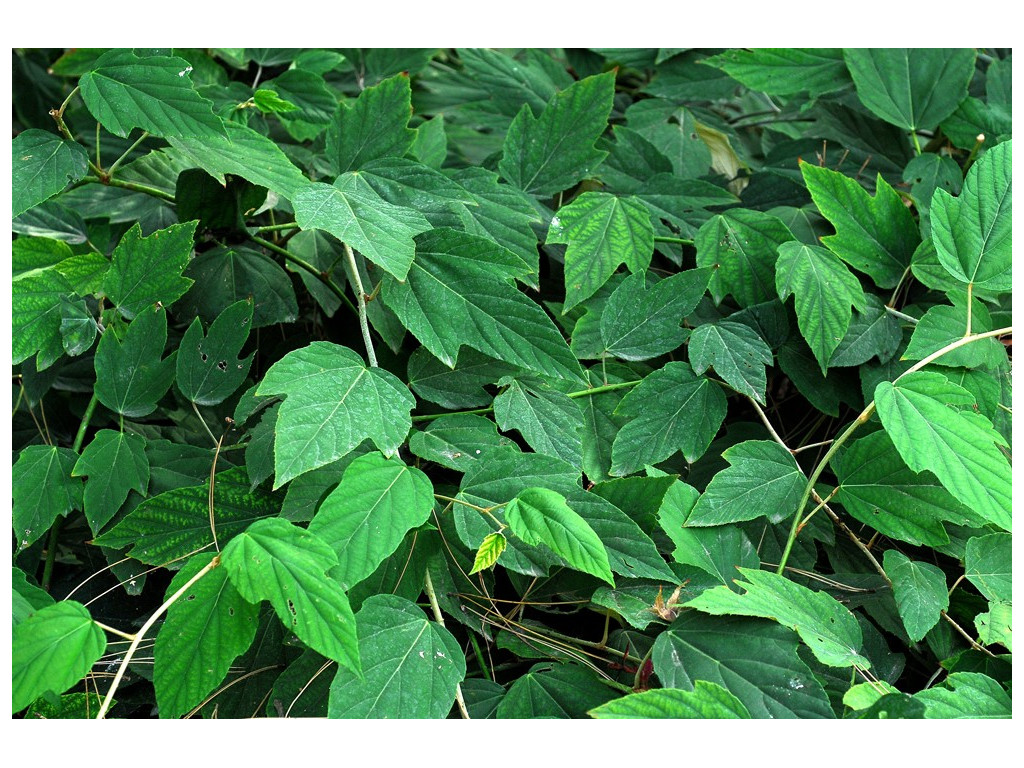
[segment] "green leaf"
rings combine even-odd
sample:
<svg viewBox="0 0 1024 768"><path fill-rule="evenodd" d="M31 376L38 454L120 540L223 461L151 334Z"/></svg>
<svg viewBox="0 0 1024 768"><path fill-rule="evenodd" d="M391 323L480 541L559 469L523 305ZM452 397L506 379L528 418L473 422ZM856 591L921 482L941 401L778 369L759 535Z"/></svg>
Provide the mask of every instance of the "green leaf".
<svg viewBox="0 0 1024 768"><path fill-rule="evenodd" d="M753 545L741 528L731 525L706 528L665 526L666 531L676 547L671 556L677 563L696 567L715 577L719 583L731 586L738 567L757 568L761 562Z"/></svg>
<svg viewBox="0 0 1024 768"><path fill-rule="evenodd" d="M939 568L931 564L912 560L897 550L891 548L884 553L883 565L893 584L893 592L901 619L909 637L914 642L920 642L931 628L939 621L941 611L949 608L949 597L945 575Z"/></svg>
<svg viewBox="0 0 1024 768"><path fill-rule="evenodd" d="M785 301L790 295L794 295L799 328L819 363L824 376L829 359L846 334L852 317L852 308L865 309L865 296L859 281L839 259L828 250L791 241L779 247L776 268L776 286L781 300Z"/></svg>
<svg viewBox="0 0 1024 768"><path fill-rule="evenodd" d="M162 137L212 137L225 135L224 123L213 113L212 103L201 97L194 87L191 78L192 67L182 58L161 55L141 57L127 49L113 49L101 56L79 81L82 97L89 110L105 129L125 139L134 127Z"/></svg>
<svg viewBox="0 0 1024 768"><path fill-rule="evenodd" d="M614 414L627 420L613 442L611 475L632 474L648 464L656 464L680 450L688 461L693 462L704 454L721 425L726 412L726 400L718 385L703 377L696 376L687 362L671 362L647 376L622 399Z"/></svg>
<svg viewBox="0 0 1024 768"><path fill-rule="evenodd" d="M569 188L589 175L608 153L594 149L594 144L605 130L613 102L615 73L609 72L580 80L552 97L539 117L535 117L528 104L524 104L508 129L498 167L502 176L515 186L536 196L549 196Z"/></svg>
<svg viewBox="0 0 1024 768"><path fill-rule="evenodd" d="M801 161L800 169L813 201L824 217L833 224L837 233L821 238L821 242L853 268L868 275L879 288L892 288L902 279L920 239L917 223L895 190L878 175L875 196L871 197L858 181L836 171Z"/></svg>
<svg viewBox="0 0 1024 768"><path fill-rule="evenodd" d="M69 356L77 356L91 348L99 329L96 321L89 309L84 299L73 300L62 294L60 301L60 310L61 318L60 329L62 345Z"/></svg>
<svg viewBox="0 0 1024 768"><path fill-rule="evenodd" d="M658 635L653 647L652 658L655 674L666 688L692 691L702 680L717 684L737 698L754 718L789 718L814 719L835 717L821 684L798 654L799 641L792 632L768 621L738 617L711 617L690 610L684 613L666 630Z"/></svg>
<svg viewBox="0 0 1024 768"><path fill-rule="evenodd" d="M85 221L79 213L53 200L49 200L37 205L12 220L12 231L27 236L50 238L73 244L81 244L87 240Z"/></svg>
<svg viewBox="0 0 1024 768"><path fill-rule="evenodd" d="M262 86L275 92L295 109L285 111L282 121L291 133L292 121L299 121L313 125L315 134L330 122L337 108L337 95L325 82L323 77L318 73L295 67L284 71L272 79L264 82Z"/></svg>
<svg viewBox="0 0 1024 768"><path fill-rule="evenodd" d="M718 525L752 519L764 515L773 523L781 522L794 514L807 481L791 453L773 441L748 440L726 449L722 455L731 465L714 476L687 519L686 524L692 526Z"/></svg>
<svg viewBox="0 0 1024 768"><path fill-rule="evenodd" d="M359 171L357 175L386 201L394 205L414 209L424 214L445 212L460 204L470 207L476 207L475 198L462 185L437 170L419 162L400 157L384 157L365 164Z"/></svg>
<svg viewBox="0 0 1024 768"><path fill-rule="evenodd" d="M63 191L69 182L73 183L86 175L88 168L88 156L86 150L78 143L67 141L56 135L47 131L31 128L18 134L12 143L12 216L16 217L23 212Z"/></svg>
<svg viewBox="0 0 1024 768"><path fill-rule="evenodd" d="M84 488L84 511L91 530L95 535L109 522L127 498L130 491L134 490L145 497L150 477L150 465L145 453L146 441L138 435L105 429L98 431L79 457L71 473L75 477L87 476Z"/></svg>
<svg viewBox="0 0 1024 768"><path fill-rule="evenodd" d="M717 684L700 680L695 682L694 691L675 689L656 689L631 694L611 701L587 712L594 719L743 719L751 717L745 706L733 695Z"/></svg>
<svg viewBox="0 0 1024 768"><path fill-rule="evenodd" d="M914 699L925 704L925 718L950 719L996 719L1011 718L1012 705L1010 697L1001 685L990 677L983 674L972 672L956 672L948 676L943 682L943 687L933 687L914 694Z"/></svg>
<svg viewBox="0 0 1024 768"><path fill-rule="evenodd" d="M411 146L417 134L407 126L412 113L410 79L407 73L401 73L363 90L355 100L341 103L328 129L326 140L326 156L335 175L360 169L372 160L384 157L404 155Z"/></svg>
<svg viewBox="0 0 1024 768"><path fill-rule="evenodd" d="M1012 602L1012 537L1007 533L994 533L989 535L972 537L966 544L965 565L965 577L990 601Z"/></svg>
<svg viewBox="0 0 1024 768"><path fill-rule="evenodd" d="M48 367L65 353L60 332L61 318L61 297L75 292L69 282L54 268L29 271L12 282L11 307L12 329L12 363L16 365L36 354L36 369L41 370Z"/></svg>
<svg viewBox="0 0 1024 768"><path fill-rule="evenodd" d="M543 543L556 554L564 558L573 568L594 575L614 586L614 581L605 547L598 535L584 519L567 505L563 495L545 488L535 487L522 490L505 508L505 517L512 532L527 544L536 545Z"/></svg>
<svg viewBox="0 0 1024 768"><path fill-rule="evenodd" d="M398 548L408 531L423 524L433 508L433 487L427 476L418 469L408 467L397 458L387 459L377 452L356 457L347 467L338 486L323 500L308 529L331 547L337 556L338 565L332 568L331 576L347 588L358 583Z"/></svg>
<svg viewBox="0 0 1024 768"><path fill-rule="evenodd" d="M899 320L886 310L881 298L871 293L865 293L862 307L855 311L845 336L833 352L827 367L846 367L859 366L876 356L880 362L888 362L895 353L903 337L903 331Z"/></svg>
<svg viewBox="0 0 1024 768"><path fill-rule="evenodd" d="M724 320L700 325L691 334L688 346L689 359L695 373L701 375L712 365L717 373L733 389L754 398L764 406L767 381L765 367L773 364L773 357L771 349L756 331L744 324L730 320Z"/></svg>
<svg viewBox="0 0 1024 768"><path fill-rule="evenodd" d="M209 503L209 481L202 485L185 486L166 491L144 501L111 529L94 540L94 544L115 549L131 547L127 554L147 564L162 564L182 557L212 544ZM251 491L244 468L234 467L215 475L213 501L217 540L222 545L255 521L279 513L280 500L264 491Z"/></svg>
<svg viewBox="0 0 1024 768"><path fill-rule="evenodd" d="M876 115L886 121L911 132L935 127L953 112L967 95L967 87L974 73L976 53L973 49L922 48L879 48L875 49L844 49L844 58L862 103Z"/></svg>
<svg viewBox="0 0 1024 768"><path fill-rule="evenodd" d="M45 237L34 237L24 236L13 239L11 256L12 276L16 278L27 272L54 266L73 256L70 246L65 242Z"/></svg>
<svg viewBox="0 0 1024 768"><path fill-rule="evenodd" d="M439 114L419 124L416 129L416 137L410 151L413 156L425 165L439 170L446 159L448 151L443 114Z"/></svg>
<svg viewBox="0 0 1024 768"><path fill-rule="evenodd" d="M964 337L967 329L968 306L965 293L953 292L949 294L955 306L939 304L929 308L914 327L910 341L900 360L920 360ZM996 338L985 338L947 353L936 359L933 364L939 366L974 368L982 367L996 369L1005 366L1007 361L1005 349ZM989 312L979 300L971 299L971 333L980 333L993 330Z"/></svg>
<svg viewBox="0 0 1024 768"><path fill-rule="evenodd" d="M48 691L62 693L84 677L107 648L105 635L92 619L87 609L80 603L66 600L38 610L14 628L11 649L13 671L12 684L12 712L17 713Z"/></svg>
<svg viewBox="0 0 1024 768"><path fill-rule="evenodd" d="M173 381L176 352L172 352L167 358L161 359L167 336L167 318L164 310L149 310L140 313L129 325L123 341L118 341L113 333L107 331L100 339L95 356L96 383L95 392L99 402L114 412L130 418L145 416L153 412Z"/></svg>
<svg viewBox="0 0 1024 768"><path fill-rule="evenodd" d="M474 414L449 414L432 421L421 431L414 431L409 440L409 449L415 456L464 473L475 463L485 458L491 449L500 446L515 446L514 441L499 435L494 422L482 416Z"/></svg>
<svg viewBox="0 0 1024 768"><path fill-rule="evenodd" d="M384 277L383 300L431 353L448 366L454 367L461 346L465 345L506 363L538 373L578 381L582 378L582 369L550 318L540 307L515 287L513 279L530 274L526 263L509 251L482 238L442 227L420 235L416 238L416 256L405 283Z"/></svg>
<svg viewBox="0 0 1024 768"><path fill-rule="evenodd" d="M583 414L584 423L582 432L583 458L583 469L589 479L596 481L608 479L611 466L614 441L619 429L626 419L615 416L614 413L623 395L623 391L609 391L577 397ZM588 372L593 388L606 382L610 384L628 381L639 380L639 376L626 367L612 364Z"/></svg>
<svg viewBox="0 0 1024 768"><path fill-rule="evenodd" d="M104 279L103 291L129 320L158 301L167 307L185 294L194 281L181 275L191 257L197 222L190 222L169 227L144 238L138 222L124 234L113 253L111 266Z"/></svg>
<svg viewBox="0 0 1024 768"><path fill-rule="evenodd" d="M366 600L356 616L360 655L365 673L362 679L345 669L340 668L331 685L329 704L329 718L427 718L438 719L446 717L455 700L457 687L466 675L465 657L456 639L440 624L428 621L422 610L410 601L393 595L375 595Z"/></svg>
<svg viewBox="0 0 1024 768"><path fill-rule="evenodd" d="M236 657L245 652L252 643L257 629L259 606L246 601L230 582L225 567L215 567L192 585L186 593L170 606L153 648L153 681L160 718L177 718L191 710L223 681ZM190 559L176 575L167 589L165 599L169 598L211 561L209 554L200 554Z"/></svg>
<svg viewBox="0 0 1024 768"><path fill-rule="evenodd" d="M306 347L291 352L271 366L258 387L256 395L280 395L285 397L277 418L274 444L275 490L294 477L340 458L368 437L386 457L395 454L411 428L410 412L416 401L398 378L381 368L367 367L360 356L348 348L327 342L314 342Z"/></svg>
<svg viewBox="0 0 1024 768"><path fill-rule="evenodd" d="M775 283L775 268L778 246L794 238L781 219L759 211L737 208L713 216L699 228L695 238L698 267L711 267L715 270L709 287L716 303L720 303L726 294L731 294L743 308L777 298Z"/></svg>
<svg viewBox="0 0 1024 768"><path fill-rule="evenodd" d="M688 331L680 327L681 321L694 310L706 291L712 272L703 268L681 272L647 286L647 273L638 272L625 278L609 297L600 318L600 333L606 351L618 358L631 361L647 360L675 350L688 338Z"/></svg>
<svg viewBox="0 0 1024 768"><path fill-rule="evenodd" d="M469 572L469 576L487 569L495 564L507 545L507 540L503 534L497 532L486 535L475 555L472 569Z"/></svg>
<svg viewBox="0 0 1024 768"><path fill-rule="evenodd" d="M968 171L962 191L958 197L954 197L944 190L935 190L930 211L932 234L939 261L955 279L984 289L1006 291L1011 289L1012 205L1011 141L1006 141L987 151Z"/></svg>
<svg viewBox="0 0 1024 768"><path fill-rule="evenodd" d="M252 319L253 307L251 301L241 301L231 305L222 312L210 327L208 334L204 336L199 318L194 319L182 338L179 347L176 366L176 380L178 387L188 400L199 405L209 406L221 403L241 385L248 373L254 352L244 359L237 358L248 337Z"/></svg>
<svg viewBox="0 0 1024 768"><path fill-rule="evenodd" d="M81 509L83 505L83 489L80 481L72 477L72 472L78 457L71 449L42 445L29 445L21 451L11 471L12 494L13 500L12 523L19 550L26 548L47 532L58 516L67 516L73 509Z"/></svg>
<svg viewBox="0 0 1024 768"><path fill-rule="evenodd" d="M1012 604L1003 602L994 602L989 604L989 611L975 615L975 626L978 632L979 642L986 645L1001 644L1012 653Z"/></svg>
<svg viewBox="0 0 1024 768"><path fill-rule="evenodd" d="M566 244L565 261L565 277L566 295L563 313L592 296L623 263L633 273L643 272L649 266L654 246L654 231L646 207L636 198L615 196L604 192L585 192L570 203L561 207L551 221L545 242Z"/></svg>
<svg viewBox="0 0 1024 768"><path fill-rule="evenodd" d="M528 672L514 681L498 706L496 714L498 719L583 718L588 711L615 697L613 689L605 685L590 671L577 664L542 662L533 666Z"/></svg>
<svg viewBox="0 0 1024 768"><path fill-rule="evenodd" d="M253 523L243 532L232 539L222 551L222 564L231 582L245 600L253 604L268 599L281 621L309 647L360 675L360 660L355 621L347 598L340 585L325 574L338 562L334 551L317 536L280 518L267 518Z"/></svg>
<svg viewBox="0 0 1024 768"><path fill-rule="evenodd" d="M822 94L844 89L851 81L843 57L843 50L834 48L784 48L780 49L762 48L747 49L732 49L703 60L704 65L720 68L749 89L777 96L790 96L807 92L812 99Z"/></svg>
<svg viewBox="0 0 1024 768"><path fill-rule="evenodd" d="M348 173L337 178L332 186L314 182L294 198L296 222L304 229L316 228L328 232L359 251L367 258L401 281L405 280L416 250L414 236L431 228L427 220L419 211L387 203L358 173Z"/></svg>
<svg viewBox="0 0 1024 768"><path fill-rule="evenodd" d="M532 377L518 378L504 377L497 383L505 389L493 400L495 420L503 432L514 428L521 433L529 445L537 452L560 458L578 468L582 467L582 438L583 414L578 404L562 392L545 387L542 382Z"/></svg>
<svg viewBox="0 0 1024 768"><path fill-rule="evenodd" d="M870 668L870 661L859 653L863 642L860 627L854 615L844 606L825 592L815 592L774 573L744 568L739 568L740 574L747 582L736 582L746 591L741 596L724 586L709 590L684 605L715 615L732 614L770 618L796 631L818 660L829 666Z"/></svg>
<svg viewBox="0 0 1024 768"><path fill-rule="evenodd" d="M1006 530L1011 527L1011 486L1010 465L997 446L1006 442L985 417L970 408L976 403L971 393L937 373L920 371L904 376L897 383L882 382L875 388L875 402L882 423L904 461L914 471L930 470L947 490L976 514Z"/></svg>
<svg viewBox="0 0 1024 768"><path fill-rule="evenodd" d="M494 384L504 376L516 373L517 368L484 355L469 347L462 347L453 366L449 366L437 359L423 346L413 352L409 359L407 373L410 386L417 396L451 410L483 406L490 404L494 396L483 387Z"/></svg>

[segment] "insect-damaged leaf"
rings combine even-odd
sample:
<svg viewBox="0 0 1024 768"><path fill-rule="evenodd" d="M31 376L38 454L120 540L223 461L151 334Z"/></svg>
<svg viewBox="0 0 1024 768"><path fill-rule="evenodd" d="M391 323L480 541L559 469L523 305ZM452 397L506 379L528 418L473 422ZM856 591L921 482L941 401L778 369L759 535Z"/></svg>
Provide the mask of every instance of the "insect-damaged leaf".
<svg viewBox="0 0 1024 768"><path fill-rule="evenodd" d="M240 301L226 308L209 328L208 334L204 337L199 318L194 319L182 338L178 351L176 369L176 379L178 387L187 399L197 404L206 406L219 404L234 392L242 383L248 373L254 352L244 359L238 359L238 355L248 337L252 319L253 305L251 301Z"/></svg>

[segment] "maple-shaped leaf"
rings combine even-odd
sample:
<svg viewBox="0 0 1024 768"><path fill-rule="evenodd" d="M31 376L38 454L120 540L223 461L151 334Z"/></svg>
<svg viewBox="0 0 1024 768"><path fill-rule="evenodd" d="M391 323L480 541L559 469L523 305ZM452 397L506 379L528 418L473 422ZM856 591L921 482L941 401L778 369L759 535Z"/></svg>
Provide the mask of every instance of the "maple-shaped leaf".
<svg viewBox="0 0 1024 768"><path fill-rule="evenodd" d="M238 359L238 355L248 336L253 314L253 302L244 300L232 304L222 312L209 328L209 332L204 339L200 318L195 318L185 333L179 345L176 369L176 378L179 389L191 401L200 405L217 405L233 393L241 384L248 372L255 351L244 359Z"/></svg>
<svg viewBox="0 0 1024 768"><path fill-rule="evenodd" d="M12 494L13 498L12 521L19 550L29 546L45 533L57 518L82 507L82 482L70 475L78 457L71 449L42 445L31 445L22 450L12 470Z"/></svg>
<svg viewBox="0 0 1024 768"><path fill-rule="evenodd" d="M159 302L167 307L187 292L194 280L181 276L191 257L197 221L170 226L143 238L140 223L135 223L124 235L113 252L111 266L103 281L103 290L126 318L132 319L145 308Z"/></svg>
<svg viewBox="0 0 1024 768"><path fill-rule="evenodd" d="M400 73L362 91L356 99L341 104L327 130L325 151L332 168L338 174L360 169L369 162L384 157L402 157L411 146L416 136L416 131L407 127L412 113L410 80L407 73Z"/></svg>
<svg viewBox="0 0 1024 768"><path fill-rule="evenodd" d="M137 435L109 430L100 430L82 453L72 471L74 477L86 476L84 495L84 511L92 533L97 534L114 515L132 489L145 496L149 484L150 464L145 452L146 440Z"/></svg>
<svg viewBox="0 0 1024 768"><path fill-rule="evenodd" d="M116 413L132 418L146 416L155 410L160 399L168 390L174 377L176 350L166 358L161 359L167 337L167 314L161 310L149 310L139 313L129 325L123 340L119 341L111 331L105 332L97 346L94 362L97 377L95 388L96 395L101 403Z"/></svg>

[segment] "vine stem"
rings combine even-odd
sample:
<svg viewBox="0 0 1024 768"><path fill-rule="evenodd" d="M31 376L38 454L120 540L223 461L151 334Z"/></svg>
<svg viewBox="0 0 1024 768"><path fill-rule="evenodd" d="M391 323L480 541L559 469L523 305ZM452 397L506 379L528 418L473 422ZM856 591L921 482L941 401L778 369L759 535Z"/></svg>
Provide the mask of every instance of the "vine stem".
<svg viewBox="0 0 1024 768"><path fill-rule="evenodd" d="M96 176L85 176L73 185L73 188L86 184L97 183L107 186L115 187L137 192L144 193L170 203L176 203L175 196L157 188L133 182L128 182L117 179L107 178L105 174L100 174L98 171Z"/></svg>
<svg viewBox="0 0 1024 768"><path fill-rule="evenodd" d="M135 635L129 634L94 620L94 623L99 627L105 631L130 641L135 639Z"/></svg>
<svg viewBox="0 0 1024 768"><path fill-rule="evenodd" d="M441 612L430 574L429 569L425 569L424 588L430 604L435 620L441 627L445 626L442 612ZM465 702L460 683L456 683L456 701L462 718L467 720L471 719Z"/></svg>
<svg viewBox="0 0 1024 768"><path fill-rule="evenodd" d="M142 144L150 135L148 131L143 131L142 135L111 165L107 171L108 181L110 181L110 178L120 166L138 146Z"/></svg>
<svg viewBox="0 0 1024 768"><path fill-rule="evenodd" d="M215 555L212 560L192 577L154 612L136 634L123 659L98 713L96 719L104 719L129 663L146 633L167 610L196 582L214 568L220 566L220 555Z"/></svg>
<svg viewBox="0 0 1024 768"><path fill-rule="evenodd" d="M354 254L348 243L343 243L348 268L356 294L359 323L370 366L378 367L377 361L370 331L366 307L366 300L367 296L364 289Z"/></svg>

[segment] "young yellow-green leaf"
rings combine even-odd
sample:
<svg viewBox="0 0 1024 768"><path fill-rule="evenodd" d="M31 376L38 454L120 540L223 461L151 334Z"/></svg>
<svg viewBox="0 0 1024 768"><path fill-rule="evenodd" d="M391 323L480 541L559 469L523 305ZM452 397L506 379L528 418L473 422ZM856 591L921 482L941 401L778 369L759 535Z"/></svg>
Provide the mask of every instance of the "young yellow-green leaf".
<svg viewBox="0 0 1024 768"><path fill-rule="evenodd" d="M97 534L114 515L127 498L130 491L134 490L145 496L149 483L150 465L145 453L146 440L137 435L105 429L98 431L79 457L71 473L75 477L87 476L84 489L84 512L93 534Z"/></svg>
<svg viewBox="0 0 1024 768"><path fill-rule="evenodd" d="M161 360L167 336L166 311L149 309L139 313L129 325L123 341L118 341L113 333L107 331L101 338L95 354L94 365L96 372L95 392L99 402L116 413L131 418L146 416L155 410L158 402L168 390L174 377L176 351Z"/></svg>
<svg viewBox="0 0 1024 768"><path fill-rule="evenodd" d="M772 441L748 440L726 449L722 455L731 465L720 471L713 477L687 519L686 524L694 526L719 525L753 519L765 515L773 524L793 516L807 481L792 455L784 448Z"/></svg>
<svg viewBox="0 0 1024 768"><path fill-rule="evenodd" d="M932 235L939 262L956 279L983 289L1006 291L1011 288L1012 205L1012 141L1005 141L987 151L969 169L960 196L954 197L944 190L937 190L933 197L930 212Z"/></svg>
<svg viewBox="0 0 1024 768"><path fill-rule="evenodd" d="M703 64L719 68L751 90L779 96L790 96L807 92L813 99L822 94L843 89L852 83L844 61L842 48L754 48L749 49L730 49L722 53L703 60Z"/></svg>
<svg viewBox="0 0 1024 768"><path fill-rule="evenodd" d="M697 680L693 692L674 688L649 690L614 699L587 712L591 717L597 719L748 719L750 715L745 706L734 696L716 683Z"/></svg>
<svg viewBox="0 0 1024 768"><path fill-rule="evenodd" d="M773 364L772 350L755 330L744 324L729 319L700 325L691 333L688 345L689 359L695 373L701 375L712 365L717 373L734 390L748 395L764 405L767 382L765 367Z"/></svg>
<svg viewBox="0 0 1024 768"><path fill-rule="evenodd" d="M216 567L202 577L169 608L153 647L153 681L160 718L176 718L192 709L223 681L236 657L248 650L255 636L258 622L259 606L245 600L230 582L225 567ZM191 558L175 576L166 591L165 599L169 599L191 578L210 562L211 555L203 553Z"/></svg>
<svg viewBox="0 0 1024 768"><path fill-rule="evenodd" d="M17 713L46 692L62 693L83 678L106 649L106 637L83 605L74 601L63 601L39 610L14 627L11 651L13 672L12 683L12 712Z"/></svg>
<svg viewBox="0 0 1024 768"><path fill-rule="evenodd" d="M523 104L506 134L498 167L502 176L515 186L536 196L550 196L567 189L590 175L608 153L594 149L595 142L606 129L613 102L615 73L609 72L581 79L553 96L539 117L535 116L528 104Z"/></svg>
<svg viewBox="0 0 1024 768"><path fill-rule="evenodd" d="M79 81L82 97L88 109L103 127L117 136L127 138L132 129L139 128L159 137L215 137L225 135L224 122L214 114L212 103L198 94L191 80L192 68L186 60L177 57L160 55L140 57L130 49L112 49L100 57Z"/></svg>
<svg viewBox="0 0 1024 768"><path fill-rule="evenodd" d="M568 506L563 495L545 488L536 487L524 489L505 507L505 517L511 531L524 542L531 545L544 544L576 569L594 575L614 586L614 579L610 568L608 554L602 541L592 527L577 513Z"/></svg>
<svg viewBox="0 0 1024 768"><path fill-rule="evenodd" d="M338 561L332 548L315 535L280 518L268 518L256 522L230 541L222 551L222 565L233 585L244 599L252 604L268 599L283 624L309 647L359 675L361 671L355 619L344 591L327 573Z"/></svg>
<svg viewBox="0 0 1024 768"><path fill-rule="evenodd" d="M194 281L181 275L191 257L197 221L169 226L143 238L141 227L137 222L126 232L114 250L110 269L103 280L103 291L129 320L157 302L168 306L185 294Z"/></svg>
<svg viewBox="0 0 1024 768"><path fill-rule="evenodd" d="M382 296L384 302L433 355L450 367L454 367L461 346L466 345L500 361L541 374L585 383L580 365L551 319L543 309L515 286L514 280L530 274L529 266L513 253L484 238L441 227L416 237L416 257L404 284L385 275Z"/></svg>
<svg viewBox="0 0 1024 768"><path fill-rule="evenodd" d="M899 694L899 690L884 680L856 684L843 693L842 701L845 706L857 711L869 708L883 696L889 694Z"/></svg>
<svg viewBox="0 0 1024 768"><path fill-rule="evenodd" d="M801 332L815 356L824 376L831 355L841 342L849 327L852 316L851 306L861 309L865 309L865 296L859 281L840 260L828 250L793 241L779 246L776 267L776 286L780 300L785 301L790 295L794 295L798 324Z"/></svg>
<svg viewBox="0 0 1024 768"><path fill-rule="evenodd" d="M51 132L32 128L17 134L12 143L12 217L16 216L61 192L69 182L76 182L87 174L88 156L84 147L77 143L68 141Z"/></svg>
<svg viewBox="0 0 1024 768"><path fill-rule="evenodd" d="M366 366L361 357L350 349L328 342L314 342L306 347L291 352L271 366L257 389L258 396L280 395L285 397L277 417L274 440L275 489L302 473L339 459L368 437L386 457L395 454L411 428L410 413L416 402L406 386L396 377L384 369Z"/></svg>
<svg viewBox="0 0 1024 768"><path fill-rule="evenodd" d="M782 220L761 211L737 208L713 216L702 224L695 237L697 253L696 262L698 267L709 267L715 270L709 287L716 303L720 303L726 294L731 294L743 308L777 298L775 283L775 267L778 247L794 237Z"/></svg>
<svg viewBox="0 0 1024 768"><path fill-rule="evenodd" d="M884 553L883 566L892 581L892 587L898 611L909 638L918 643L939 620L941 612L949 607L949 597L945 575L942 570L932 564L911 560L896 549L889 549Z"/></svg>
<svg viewBox="0 0 1024 768"><path fill-rule="evenodd" d="M827 593L812 590L771 572L744 568L739 568L740 576L747 580L735 582L746 592L738 594L725 586L714 587L684 605L715 615L740 615L770 618L796 631L813 652L817 659L828 666L869 668L871 664L860 652L863 640L860 626L855 617L848 609Z"/></svg>
<svg viewBox="0 0 1024 768"><path fill-rule="evenodd" d="M961 101L967 97L967 87L974 75L976 53L974 49L919 48L850 49L842 51L861 102L877 116L890 123L911 132L935 127L954 112Z"/></svg>
<svg viewBox="0 0 1024 768"><path fill-rule="evenodd" d="M521 433L527 442L536 452L560 458L578 468L582 467L582 440L583 414L578 404L564 393L545 386L543 382L533 377L512 378L506 376L498 381L498 385L505 388L493 400L495 420L503 432L514 428Z"/></svg>
<svg viewBox="0 0 1024 768"><path fill-rule="evenodd" d="M495 564L507 545L507 540L504 535L499 532L494 532L485 536L475 555L472 569L469 572L469 576L487 569Z"/></svg>
<svg viewBox="0 0 1024 768"><path fill-rule="evenodd" d="M853 268L870 276L879 288L892 288L901 280L920 241L919 229L913 215L893 188L878 175L876 182L876 194L872 198L857 180L833 170L801 161L800 169L813 201L823 216L833 224L837 233L821 238L821 243Z"/></svg>
<svg viewBox="0 0 1024 768"><path fill-rule="evenodd" d="M966 578L990 601L1012 602L1012 537L1005 533L995 533L987 535L974 537L967 541L964 560Z"/></svg>
<svg viewBox="0 0 1024 768"><path fill-rule="evenodd" d="M1012 604L1005 602L994 602L989 604L989 611L977 614L974 621L980 642L986 645L995 644L1001 644L1012 653Z"/></svg>
<svg viewBox="0 0 1024 768"><path fill-rule="evenodd" d="M339 669L331 685L328 711L331 718L424 718L440 719L446 717L454 704L457 686L466 675L465 657L457 640L440 624L428 620L422 609L408 600L394 595L380 594L366 599L356 616L359 653L365 673L361 679L346 669Z"/></svg>
<svg viewBox="0 0 1024 768"><path fill-rule="evenodd" d="M209 480L201 485L186 485L169 490L147 499L111 529L93 541L96 545L118 549L130 547L129 556L148 564L163 564L213 544L209 511ZM280 500L262 490L251 491L244 467L235 467L218 473L215 477L213 502L218 543L222 546L256 520L276 514L280 511ZM158 465L151 461L151 481L155 481Z"/></svg>
<svg viewBox="0 0 1024 768"><path fill-rule="evenodd" d="M253 96L253 102L257 109L264 113L286 113L298 110L296 105L280 97L277 91L263 87L255 90Z"/></svg>
<svg viewBox="0 0 1024 768"><path fill-rule="evenodd" d="M998 446L1007 444L986 418L972 409L975 404L974 396L939 373L920 371L903 377L896 383L880 382L875 389L874 398L881 421L904 461L914 471L930 470L949 492L976 514L1006 530L1011 528L1011 467Z"/></svg>
<svg viewBox="0 0 1024 768"><path fill-rule="evenodd" d="M60 331L61 319L61 297L75 293L73 287L55 267L28 272L16 278L12 283L11 306L12 330L12 363L16 365L36 354L36 370L42 370L53 364L64 352Z"/></svg>
<svg viewBox="0 0 1024 768"><path fill-rule="evenodd" d="M625 278L609 297L600 316L600 334L606 352L622 360L636 361L650 359L674 350L687 340L688 331L680 327L683 319L693 311L705 293L713 271L705 269L695 269L678 273L648 286L648 275L644 272L638 272Z"/></svg>
<svg viewBox="0 0 1024 768"><path fill-rule="evenodd" d="M336 179L333 186L321 183L312 183L293 199L297 224L304 229L316 228L328 232L357 250L367 258L401 281L405 280L414 256L416 248L413 237L430 229L430 224L424 216L415 209L394 205L386 201L357 173L346 173Z"/></svg>
<svg viewBox="0 0 1024 768"><path fill-rule="evenodd" d="M427 476L420 470L406 466L398 457L387 459L379 453L370 453L356 458L346 468L339 484L323 501L307 529L330 546L337 556L339 564L331 569L331 576L348 589L369 575L398 548L408 531L423 524L428 518L433 507L433 487Z"/></svg>
<svg viewBox="0 0 1024 768"><path fill-rule="evenodd" d="M83 490L81 481L71 476L78 456L68 448L42 445L29 445L21 451L13 467L11 476L13 501L12 522L18 549L24 549L45 534L57 518L83 506Z"/></svg>
<svg viewBox="0 0 1024 768"><path fill-rule="evenodd" d="M592 296L623 263L633 273L644 272L650 263L654 245L654 233L648 210L639 200L629 197L619 197L603 192L585 192L570 203L559 208L549 227L546 243L566 244L564 277L566 289L563 313Z"/></svg>
<svg viewBox="0 0 1024 768"><path fill-rule="evenodd" d="M337 94L326 84L324 78L320 74L293 66L273 78L262 83L264 87L277 93L284 100L296 108L285 112L282 121L287 128L291 129L292 121L299 121L312 127L310 132L316 136L329 123L337 110L338 102Z"/></svg>
<svg viewBox="0 0 1024 768"><path fill-rule="evenodd" d="M367 162L384 157L402 157L412 145L417 133L407 126L412 113L410 80L407 73L401 73L382 81L378 84L362 91L356 99L342 102L328 128L326 139L326 156L335 175L361 169Z"/></svg>
<svg viewBox="0 0 1024 768"><path fill-rule="evenodd" d="M956 672L949 675L940 686L932 687L914 694L914 699L925 704L925 718L934 719L1007 719L1012 717L1012 706L1010 696L998 682L984 674L973 672Z"/></svg>
<svg viewBox="0 0 1024 768"><path fill-rule="evenodd" d="M695 375L689 363L677 361L669 363L648 375L621 400L613 415L627 420L616 436L612 448L611 475L627 475L642 469L645 465L658 463L680 450L690 463L703 455L723 422L726 411L726 400L719 386L705 378Z"/></svg>
<svg viewBox="0 0 1024 768"><path fill-rule="evenodd" d="M187 399L199 405L209 406L221 403L241 385L247 374L255 351L244 359L238 359L238 355L248 337L252 319L253 302L243 300L231 305L222 312L210 327L205 339L199 317L194 319L179 343L176 367L176 381L179 389Z"/></svg>

